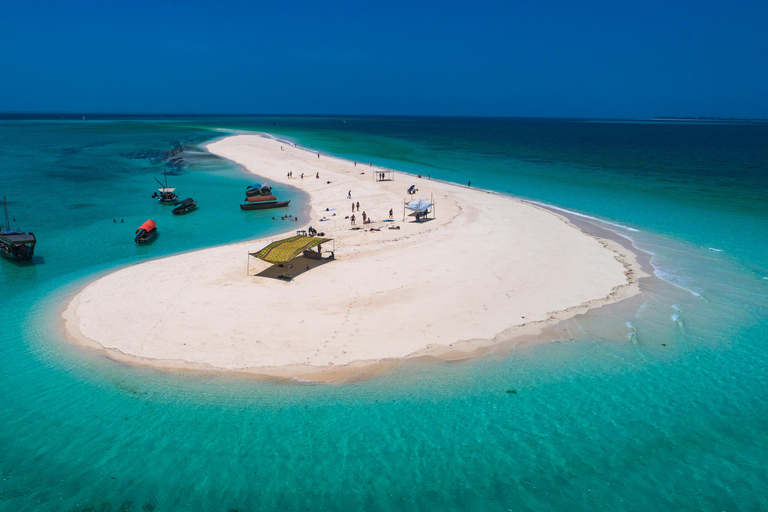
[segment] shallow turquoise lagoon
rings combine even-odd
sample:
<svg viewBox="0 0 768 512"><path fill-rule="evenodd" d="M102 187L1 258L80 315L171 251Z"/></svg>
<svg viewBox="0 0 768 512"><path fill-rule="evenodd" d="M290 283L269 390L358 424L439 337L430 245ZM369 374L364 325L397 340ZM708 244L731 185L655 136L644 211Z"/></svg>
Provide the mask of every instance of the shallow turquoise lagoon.
<svg viewBox="0 0 768 512"><path fill-rule="evenodd" d="M8 195L12 226L35 231L40 241L34 266L1 261L0 510L595 510L760 510L768 508L768 314L768 126L761 124L694 124L537 120L396 118L186 118L171 119L7 120L0 122L0 195ZM581 319L569 322L567 339L455 364L406 363L374 381L344 385L291 384L255 381L246 377L192 372L171 373L117 364L67 344L61 337L58 315L70 294L97 275L150 258L276 233L289 228L270 214L240 211L237 205L252 177L199 149L204 142L229 133L262 131L329 154L518 195L602 219L652 256L659 282L649 283L641 305L629 311L618 308L612 320L620 329ZM168 167L170 184L200 203L199 211L177 219L149 197L176 147L184 159ZM135 247L132 231L148 217L157 221L162 234L150 247ZM304 216L302 193L288 188L279 192L293 200L289 213Z"/></svg>

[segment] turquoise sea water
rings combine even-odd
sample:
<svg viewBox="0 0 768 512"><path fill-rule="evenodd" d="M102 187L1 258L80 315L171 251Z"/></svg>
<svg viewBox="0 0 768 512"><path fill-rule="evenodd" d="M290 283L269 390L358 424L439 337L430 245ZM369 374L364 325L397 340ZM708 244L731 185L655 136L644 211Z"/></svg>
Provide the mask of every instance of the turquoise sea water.
<svg viewBox="0 0 768 512"><path fill-rule="evenodd" d="M13 227L34 231L40 240L34 266L0 260L0 353L0 510L537 510L763 510L768 508L768 314L768 124L401 118L93 118L86 120L9 119L0 122L0 195L8 196ZM616 230L653 255L654 268L663 281L648 287L640 308L615 312L622 334L577 319L568 325L571 340L529 347L468 362L448 364L406 363L373 381L344 385L306 385L264 382L236 376L190 372L170 373L117 364L63 342L57 317L68 296L96 275L149 258L280 232L285 226L264 213L238 211L243 188L253 180L235 166L196 149L201 142L239 131L266 131L322 152L526 197L613 222ZM183 161L169 167L169 182L200 203L200 211L177 219L149 197L172 149L183 146ZM157 221L162 235L150 247L135 247L131 233L148 217ZM301 193L287 188L280 192L292 199L291 213L303 215Z"/></svg>

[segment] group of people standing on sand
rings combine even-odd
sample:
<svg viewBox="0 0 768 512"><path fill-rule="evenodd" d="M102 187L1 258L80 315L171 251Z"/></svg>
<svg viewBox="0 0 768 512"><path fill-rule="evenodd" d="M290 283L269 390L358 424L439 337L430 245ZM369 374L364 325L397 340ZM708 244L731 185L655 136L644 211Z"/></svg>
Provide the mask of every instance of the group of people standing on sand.
<svg viewBox="0 0 768 512"><path fill-rule="evenodd" d="M363 224L367 224L372 223L372 220L367 215L365 211L362 212ZM351 225L355 227L356 221L356 217L354 214L350 217Z"/></svg>
<svg viewBox="0 0 768 512"><path fill-rule="evenodd" d="M360 202L352 202L352 212L360 211ZM370 223L372 221L368 217L365 211L362 212L363 224ZM356 217L353 213L350 217L351 225L354 226L356 222ZM351 190L348 195L351 195Z"/></svg>
<svg viewBox="0 0 768 512"><path fill-rule="evenodd" d="M368 224L373 222L371 218L367 215L364 210L362 213L363 224ZM359 202L352 202L352 212L360 211L360 206ZM349 217L352 226L356 226L356 217L354 213ZM393 209L389 209L389 220L393 220Z"/></svg>

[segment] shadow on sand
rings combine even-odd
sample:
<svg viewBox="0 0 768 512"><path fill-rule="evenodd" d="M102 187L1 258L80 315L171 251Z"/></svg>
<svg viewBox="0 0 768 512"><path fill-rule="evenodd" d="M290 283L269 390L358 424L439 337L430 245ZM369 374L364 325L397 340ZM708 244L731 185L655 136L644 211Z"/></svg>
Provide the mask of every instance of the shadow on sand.
<svg viewBox="0 0 768 512"><path fill-rule="evenodd" d="M307 258L303 256L299 256L281 266L279 265L273 265L258 273L252 275L255 277L262 277L290 281L304 273L333 261L331 258L323 258L319 260Z"/></svg>

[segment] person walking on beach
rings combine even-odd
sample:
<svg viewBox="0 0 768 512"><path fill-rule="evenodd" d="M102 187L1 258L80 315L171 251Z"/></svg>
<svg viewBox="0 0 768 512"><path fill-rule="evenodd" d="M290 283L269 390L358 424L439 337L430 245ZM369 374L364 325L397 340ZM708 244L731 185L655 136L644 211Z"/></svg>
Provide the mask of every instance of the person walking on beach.
<svg viewBox="0 0 768 512"><path fill-rule="evenodd" d="M367 216L365 211L363 211L362 215L363 219L363 223L365 224L367 220Z"/></svg>
<svg viewBox="0 0 768 512"><path fill-rule="evenodd" d="M351 221L351 225L354 226L355 224L355 215L353 214L350 219Z"/></svg>
<svg viewBox="0 0 768 512"><path fill-rule="evenodd" d="M348 199L352 198L351 197L351 190L349 190L348 195Z"/></svg>
<svg viewBox="0 0 768 512"><path fill-rule="evenodd" d="M393 218L393 209L390 209L389 212L389 219L392 220Z"/></svg>
<svg viewBox="0 0 768 512"><path fill-rule="evenodd" d="M320 154L318 152L317 154L318 160L320 158Z"/></svg>
<svg viewBox="0 0 768 512"><path fill-rule="evenodd" d="M304 175L304 173L301 173L301 179L303 179Z"/></svg>
<svg viewBox="0 0 768 512"><path fill-rule="evenodd" d="M316 178L319 179L319 172L316 173Z"/></svg>
<svg viewBox="0 0 768 512"><path fill-rule="evenodd" d="M360 206L359 202L356 203L357 211L359 211Z"/></svg>
<svg viewBox="0 0 768 512"><path fill-rule="evenodd" d="M355 210L355 204L356 203L352 202L352 212L356 211Z"/></svg>
<svg viewBox="0 0 768 512"><path fill-rule="evenodd" d="M472 186L471 185L471 181L472 180L468 181L468 187Z"/></svg>
<svg viewBox="0 0 768 512"><path fill-rule="evenodd" d="M356 161L354 161L354 165L356 168Z"/></svg>

